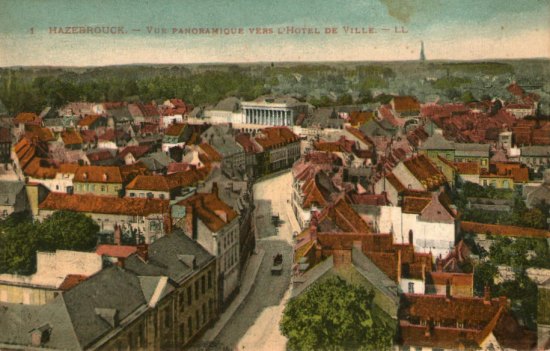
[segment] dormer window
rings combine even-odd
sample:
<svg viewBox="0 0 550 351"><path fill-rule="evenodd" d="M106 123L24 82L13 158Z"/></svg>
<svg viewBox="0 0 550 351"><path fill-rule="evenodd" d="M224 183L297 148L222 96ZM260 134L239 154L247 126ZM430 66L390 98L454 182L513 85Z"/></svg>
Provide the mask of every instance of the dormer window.
<svg viewBox="0 0 550 351"><path fill-rule="evenodd" d="M83 174L83 179L86 180L88 179L88 174L89 173L85 172Z"/></svg>
<svg viewBox="0 0 550 351"><path fill-rule="evenodd" d="M102 178L104 182L108 180L108 176L105 172L102 177Z"/></svg>

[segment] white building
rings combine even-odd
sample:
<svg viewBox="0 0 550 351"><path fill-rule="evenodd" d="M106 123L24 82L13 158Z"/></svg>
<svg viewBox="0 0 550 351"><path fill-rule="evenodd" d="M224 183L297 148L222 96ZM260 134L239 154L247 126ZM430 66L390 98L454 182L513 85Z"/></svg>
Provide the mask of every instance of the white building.
<svg viewBox="0 0 550 351"><path fill-rule="evenodd" d="M405 196L403 200L403 207L391 206L380 206L380 215L375 217L375 226L380 233L393 233L395 242L401 244L408 244L411 236L416 251L426 253L431 252L434 258L439 256L444 257L451 252L455 244L455 235L456 231L455 220L452 210L443 205L440 200L441 195L435 192L430 197L426 196Z"/></svg>
<svg viewBox="0 0 550 351"><path fill-rule="evenodd" d="M262 96L253 101L243 102L241 103L244 117L244 123L249 124L271 125L278 126L291 126L295 124L297 117L301 114L307 114L308 110L308 104L304 102L301 102L291 97L270 97Z"/></svg>

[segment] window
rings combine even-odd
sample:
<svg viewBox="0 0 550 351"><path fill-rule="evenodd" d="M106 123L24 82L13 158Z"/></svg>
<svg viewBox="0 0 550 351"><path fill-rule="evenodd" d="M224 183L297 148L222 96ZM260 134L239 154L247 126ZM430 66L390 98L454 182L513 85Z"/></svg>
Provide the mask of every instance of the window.
<svg viewBox="0 0 550 351"><path fill-rule="evenodd" d="M206 307L206 303L203 303L202 307L203 323L203 324L206 323L207 319Z"/></svg>
<svg viewBox="0 0 550 351"><path fill-rule="evenodd" d="M133 197L131 198L135 197L135 193L133 192L131 192L130 195L130 197Z"/></svg>
<svg viewBox="0 0 550 351"><path fill-rule="evenodd" d="M183 323L181 323L179 329L179 337L182 343L183 342L185 341L185 324Z"/></svg>
<svg viewBox="0 0 550 351"><path fill-rule="evenodd" d="M208 304L209 308L208 306L208 310L210 314L211 315L212 315L214 311L213 310L213 302L212 298L210 298Z"/></svg>
<svg viewBox="0 0 550 351"><path fill-rule="evenodd" d="M182 312L184 311L185 299L184 301L185 296L183 290L179 295L179 311Z"/></svg>
<svg viewBox="0 0 550 351"><path fill-rule="evenodd" d="M211 289L212 287L212 272L210 271L208 271L208 288Z"/></svg>
<svg viewBox="0 0 550 351"><path fill-rule="evenodd" d="M195 299L198 299L199 297L199 282L197 279L195 282Z"/></svg>
<svg viewBox="0 0 550 351"><path fill-rule="evenodd" d="M101 185L100 191L103 192L107 191L106 190L105 186L103 185Z"/></svg>
<svg viewBox="0 0 550 351"><path fill-rule="evenodd" d="M164 316L164 327L167 328L169 327L171 323L170 324L171 317L169 308L165 308L163 312Z"/></svg>
<svg viewBox="0 0 550 351"><path fill-rule="evenodd" d="M192 301L192 286L189 286L187 289L187 293L188 305L191 305Z"/></svg>
<svg viewBox="0 0 550 351"><path fill-rule="evenodd" d="M204 294L206 289L206 280L204 274L201 278L201 290L202 294Z"/></svg>
<svg viewBox="0 0 550 351"><path fill-rule="evenodd" d="M188 337L191 337L193 334L193 330L192 317L188 317Z"/></svg>
<svg viewBox="0 0 550 351"><path fill-rule="evenodd" d="M413 294L414 292L414 284L413 282L409 282L408 285L408 293L409 293Z"/></svg>
<svg viewBox="0 0 550 351"><path fill-rule="evenodd" d="M195 318L197 329L199 328L200 324L200 314L199 310L196 310L195 314Z"/></svg>

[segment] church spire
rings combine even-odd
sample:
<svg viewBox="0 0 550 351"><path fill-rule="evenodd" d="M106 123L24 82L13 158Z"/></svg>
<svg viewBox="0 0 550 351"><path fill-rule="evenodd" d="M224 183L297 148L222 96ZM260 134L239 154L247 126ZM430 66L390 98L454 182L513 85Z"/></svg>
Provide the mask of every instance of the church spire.
<svg viewBox="0 0 550 351"><path fill-rule="evenodd" d="M424 48L424 44L422 40L421 42L420 57L420 61L422 61L422 62L426 60Z"/></svg>

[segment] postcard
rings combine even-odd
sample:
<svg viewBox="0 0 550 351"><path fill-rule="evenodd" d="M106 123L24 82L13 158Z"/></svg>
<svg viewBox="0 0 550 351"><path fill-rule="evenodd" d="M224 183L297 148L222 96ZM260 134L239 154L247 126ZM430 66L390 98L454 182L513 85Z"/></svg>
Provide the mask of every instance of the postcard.
<svg viewBox="0 0 550 351"><path fill-rule="evenodd" d="M0 350L548 350L550 341L550 2L543 0L282 0L276 1L154 0L0 0Z"/></svg>

